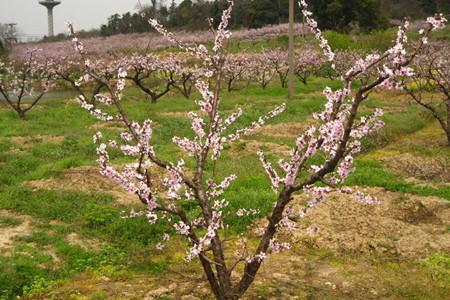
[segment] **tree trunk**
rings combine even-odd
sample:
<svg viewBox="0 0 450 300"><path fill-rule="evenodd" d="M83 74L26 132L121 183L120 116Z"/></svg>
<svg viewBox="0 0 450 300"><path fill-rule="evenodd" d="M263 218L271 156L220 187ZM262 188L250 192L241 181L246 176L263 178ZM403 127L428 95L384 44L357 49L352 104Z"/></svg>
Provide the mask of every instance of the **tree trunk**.
<svg viewBox="0 0 450 300"><path fill-rule="evenodd" d="M229 79L228 81L228 85L227 86L228 92L231 92L232 91L232 87L233 79Z"/></svg>
<svg viewBox="0 0 450 300"><path fill-rule="evenodd" d="M448 143L448 146L450 146L450 97L448 97L447 100L447 127L446 131ZM448 96L448 93L447 94Z"/></svg>
<svg viewBox="0 0 450 300"><path fill-rule="evenodd" d="M286 189L286 187L280 194L277 200L276 205L270 217L268 218L269 222L261 239L257 249L254 253L266 253L269 247L270 241L275 235L277 230L277 226L280 222L283 217L283 213L286 207L291 200L291 196L293 192L290 188ZM235 295L240 295L235 299L237 299L245 293L251 285L255 279L257 273L263 261L254 261L245 265L244 274L239 283L235 286L233 291Z"/></svg>
<svg viewBox="0 0 450 300"><path fill-rule="evenodd" d="M25 118L25 111L23 110L18 110L17 113L18 111L19 118L20 120L24 120Z"/></svg>

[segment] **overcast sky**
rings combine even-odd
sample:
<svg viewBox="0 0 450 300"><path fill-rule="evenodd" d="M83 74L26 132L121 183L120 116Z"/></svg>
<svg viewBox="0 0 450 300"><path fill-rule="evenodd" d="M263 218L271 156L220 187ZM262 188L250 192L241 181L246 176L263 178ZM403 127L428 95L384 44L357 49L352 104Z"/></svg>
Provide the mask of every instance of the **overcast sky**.
<svg viewBox="0 0 450 300"><path fill-rule="evenodd" d="M101 24L105 23L108 17L116 13L124 13L130 11L135 11L138 0L60 0L62 3L54 8L54 20L55 34L60 33L66 33L64 22L69 20L73 22L77 29L87 29L98 28ZM24 34L31 35L43 35L47 34L47 9L39 4L39 0L0 0L0 23L17 23L19 28ZM149 0L140 0L143 4L149 2Z"/></svg>

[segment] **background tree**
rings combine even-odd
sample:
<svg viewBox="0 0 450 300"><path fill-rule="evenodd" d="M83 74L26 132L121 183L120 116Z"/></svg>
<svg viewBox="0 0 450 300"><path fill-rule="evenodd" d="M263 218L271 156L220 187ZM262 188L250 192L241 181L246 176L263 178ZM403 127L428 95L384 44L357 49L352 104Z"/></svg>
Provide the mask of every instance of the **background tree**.
<svg viewBox="0 0 450 300"><path fill-rule="evenodd" d="M0 61L0 94L7 105L17 112L20 119L25 119L25 114L37 104L48 91L50 86L53 75L52 69L46 63L36 62L35 57L37 50L29 51L27 60L24 62L4 61ZM30 102L29 103L25 103L26 98L29 98Z"/></svg>
<svg viewBox="0 0 450 300"><path fill-rule="evenodd" d="M437 13L450 13L450 2L446 0L381 0L383 12L388 18L401 19L407 17L414 19L420 18Z"/></svg>
<svg viewBox="0 0 450 300"><path fill-rule="evenodd" d="M372 30L387 28L389 19L402 19L407 16L415 19L439 12L450 13L450 1L444 0L313 0L311 5L321 29L329 29L347 32L353 29ZM101 26L101 31L103 35L134 32L146 32L152 30L146 22L148 18L157 16L161 23L171 28L183 30L207 30L209 26L207 19L212 18L215 27L220 23L221 12L226 8L227 0L183 0L178 5L174 2L151 0L150 4L139 8L139 12L134 14L128 13L121 15L114 15L109 18L107 24ZM239 14L234 14L230 22L230 28L257 28L272 24L286 23L288 19L289 0L236 0L235 7ZM299 12L299 7L295 5L296 22L301 22L301 16Z"/></svg>
<svg viewBox="0 0 450 300"><path fill-rule="evenodd" d="M381 1L377 0L315 0L311 1L314 13L321 29L332 29L342 31L349 31L353 27L357 26L363 29L370 30L386 27L387 25L387 21L382 12L381 5Z"/></svg>
<svg viewBox="0 0 450 300"><path fill-rule="evenodd" d="M450 50L448 45L434 45L421 55L414 65L414 70L417 75L404 82L403 86L415 103L428 110L439 123L446 135L448 146L450 146Z"/></svg>
<svg viewBox="0 0 450 300"><path fill-rule="evenodd" d="M5 52L13 46L13 45L18 43L18 31L16 25L17 24L4 24L0 23L0 54L4 53Z"/></svg>

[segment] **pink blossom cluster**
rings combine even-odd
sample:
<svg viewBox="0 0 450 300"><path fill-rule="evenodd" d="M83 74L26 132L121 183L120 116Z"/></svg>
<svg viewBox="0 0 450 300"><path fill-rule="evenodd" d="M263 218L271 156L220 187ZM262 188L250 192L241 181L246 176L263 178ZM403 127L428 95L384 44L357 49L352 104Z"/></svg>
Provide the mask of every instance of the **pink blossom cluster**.
<svg viewBox="0 0 450 300"><path fill-rule="evenodd" d="M269 243L269 247L270 251L274 254L281 253L282 251L290 249L293 246L289 243L285 242L280 243L275 239L271 239Z"/></svg>
<svg viewBox="0 0 450 300"><path fill-rule="evenodd" d="M105 83L112 94L96 96L100 102L117 107L119 114L117 118L129 129L121 134L124 144L119 146L117 142L101 143L102 135L98 132L94 137L94 141L100 144L97 149L99 157L98 162L101 168L101 173L131 192L137 194L141 201L148 206L147 217L152 224L158 219L156 211L160 211L162 219L173 220L170 214L180 215L178 201L191 198L198 192L198 187L184 175L184 163L182 159L175 165L169 162L163 162L158 159L149 143L151 135L151 121L146 121L142 125L128 121L120 105L121 93L125 86L125 80L142 72L165 72L169 67L153 56L135 56L121 60L115 68L117 74L113 82L108 78ZM206 155L210 153L213 160L218 158L223 148L223 144L236 139L243 134L247 134L260 127L267 121L283 111L284 105L276 108L246 128L239 129L230 134L225 134L227 128L235 122L243 114L241 109L224 118L217 112L220 99L217 93L210 90L210 83L203 79L198 79L195 85L202 97L197 103L201 111L209 117L208 123L194 111L188 114L196 137L192 140L185 137L174 137L173 142L199 161L206 160ZM193 221L183 219L173 224L174 229L181 234L189 237L193 245L187 254L186 259L190 260L204 252L222 227L222 214L228 203L225 199L217 200L237 177L230 175L217 184L212 179L208 181L208 188L202 197L206 197L205 201L214 202L211 213ZM197 76L207 79L219 76L224 62L222 49L224 39L229 38L229 32L226 30L231 11L232 1L230 1L230 8L224 12L212 53L200 46L190 47L179 44L183 49L199 58L205 58ZM163 181L166 191L167 203L159 202L152 187L151 167L155 164L166 169L168 174ZM137 157L138 161L124 166L121 172L109 163L108 145L121 150L124 155ZM81 51L81 46L77 46L78 53L84 58L85 75L81 76L81 81L100 80L106 78L95 69L98 64L85 57L86 52ZM107 115L94 105L82 101L82 106L99 118L112 121L112 116ZM206 234L198 239L193 238L196 228L206 227ZM172 34L166 31L155 22L151 23L168 38L172 38ZM255 215L258 210L240 210L239 215ZM159 243L157 248L163 248ZM80 43L77 39L75 43Z"/></svg>
<svg viewBox="0 0 450 300"><path fill-rule="evenodd" d="M442 13L434 17L428 17L426 21L427 23L431 25L431 30L433 31L444 28L448 20L446 19Z"/></svg>
<svg viewBox="0 0 450 300"><path fill-rule="evenodd" d="M308 5L305 0L300 0L299 3L303 15L305 19L306 24L314 34L319 42L320 42L320 46L324 52L325 55L330 62L333 62L335 58L335 53L334 53L329 45L328 41L324 38L321 31L318 27L318 23L311 17L313 13L308 10Z"/></svg>
<svg viewBox="0 0 450 300"><path fill-rule="evenodd" d="M316 73L319 68L326 63L324 58L315 48L311 47L303 47L295 51L295 67L294 72L301 82L306 85L309 77ZM333 65L335 62L333 59Z"/></svg>
<svg viewBox="0 0 450 300"><path fill-rule="evenodd" d="M240 217L245 216L253 216L261 214L259 213L261 212L257 209L245 209L241 208L236 211L236 215Z"/></svg>
<svg viewBox="0 0 450 300"><path fill-rule="evenodd" d="M215 37L214 45L212 49L215 52L217 52L223 48L223 44L225 40L229 39L231 36L231 32L227 29L228 27L228 22L231 17L231 14L233 9L234 1L232 0L228 0L228 8L224 10L222 16L221 21L217 30Z"/></svg>
<svg viewBox="0 0 450 300"><path fill-rule="evenodd" d="M262 88L265 89L275 76L276 72L275 68L269 62L264 52L262 55L254 55L247 60L248 64L249 72L247 72L249 79L259 83Z"/></svg>
<svg viewBox="0 0 450 300"><path fill-rule="evenodd" d="M267 258L267 254L263 252L260 252L256 254L249 257L245 260L248 263L252 263L254 262L261 263Z"/></svg>

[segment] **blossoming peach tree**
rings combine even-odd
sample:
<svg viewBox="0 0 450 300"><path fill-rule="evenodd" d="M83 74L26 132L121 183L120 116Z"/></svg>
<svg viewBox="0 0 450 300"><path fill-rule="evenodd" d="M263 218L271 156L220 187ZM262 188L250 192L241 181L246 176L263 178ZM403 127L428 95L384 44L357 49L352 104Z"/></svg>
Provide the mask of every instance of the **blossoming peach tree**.
<svg viewBox="0 0 450 300"><path fill-rule="evenodd" d="M52 68L47 61L41 62L36 60L38 49L33 49L27 52L27 56L25 61L4 61L0 60L0 100L4 100L9 107L16 111L20 119L25 119L26 113L34 107L48 91L53 82L54 72ZM25 102L27 97L31 102Z"/></svg>
<svg viewBox="0 0 450 300"><path fill-rule="evenodd" d="M447 137L447 145L450 146L450 50L447 44L435 44L430 47L420 55L413 67L417 76L408 79L403 82L403 87L413 101L430 112L437 121Z"/></svg>
<svg viewBox="0 0 450 300"><path fill-rule="evenodd" d="M156 56L152 55L132 55L134 56L123 58L120 64L122 68L127 74L126 79L133 81L138 88L150 97L152 103L157 103L158 99L162 97L168 93L173 85L175 85L174 73L178 65L173 58L169 59L163 60ZM157 90L161 85L161 81L163 81L163 86L161 90Z"/></svg>
<svg viewBox="0 0 450 300"><path fill-rule="evenodd" d="M151 225L162 220L169 223L178 234L186 238L189 244L185 258L188 262L198 258L216 299L239 299L250 287L263 263L270 255L291 248L290 244L279 239L278 234L283 228L294 228L294 217L302 217L324 200L327 193L334 191L349 193L358 200L369 204L376 203L376 199L340 186L352 170L354 156L361 150L361 139L380 128L384 124L379 118L383 113L378 108L372 115L358 116L358 108L376 87L395 87L394 79L399 76L409 76L413 73L408 66L424 45L422 38L410 52L406 31L409 23L400 26L394 46L381 55L370 55L357 61L354 66L342 75L342 88L335 91L326 87L323 94L328 99L322 112L314 114L315 123L297 138L289 157L275 162L268 160L263 152L259 150L258 155L271 184L274 194L272 210L267 217L268 222L254 247L243 238L238 241L240 246L232 255L226 249L226 244L231 241L223 237L226 215L230 213L230 204L224 197L224 193L237 177L233 173L221 180L210 178L207 166L220 159L226 143L231 143L259 128L268 120L283 112L286 106L282 104L246 127L230 132L230 127L244 112L240 109L227 116L219 111L224 69L227 53L224 45L230 34L227 28L233 6L233 0L228 0L228 7L223 13L220 24L214 32L214 42L210 50L202 44L192 46L181 42L154 19L149 21L154 28L182 50L193 55L203 62L201 74L195 85L202 98L196 102L202 113L188 112L195 138L174 136L172 140L193 163L193 168L189 168L183 158L166 161L155 150L151 142L153 123L150 119L140 123L129 119L122 106L122 93L126 85L127 70L119 68L115 82L107 82L109 93L98 98L103 104L115 107L117 116L87 105L83 96L79 99L83 107L99 119L120 121L126 129L120 136L121 140L103 141L101 133L94 135L94 141L99 144L97 150L101 173L136 195L145 207L145 211L132 213L146 216ZM326 57L332 64L335 55L312 18L306 2L301 0L300 4L306 23L318 39ZM135 161L119 169L111 164L109 154L111 148L121 150L125 156L135 157ZM368 83L352 91L352 81L372 70L377 70L375 77ZM310 201L298 211L292 208L294 193L304 193L310 196ZM154 176L154 168L164 169L167 175L162 181L166 193L158 192ZM442 23L442 19L432 19L421 34L424 38ZM233 214L241 216L259 213L257 209L240 209ZM91 78L104 79L86 64L86 72ZM194 215L182 204L187 202L199 211L200 215ZM165 233L157 247L162 250L170 236ZM74 36L75 47L82 53L83 49L82 43ZM74 33L73 25L68 24L70 31Z"/></svg>
<svg viewBox="0 0 450 300"><path fill-rule="evenodd" d="M110 63L108 59L100 59L92 58L88 60L82 61L78 58L74 60L64 56L57 59L51 59L48 64L52 66L55 79L62 81L69 85L74 91L80 95L91 105L96 106L96 99L101 92L106 88L105 82L112 80L117 72L117 67L115 63L114 64ZM89 68L98 70L101 74L104 81L92 80L86 76L82 77L83 65L87 63L91 67Z"/></svg>

